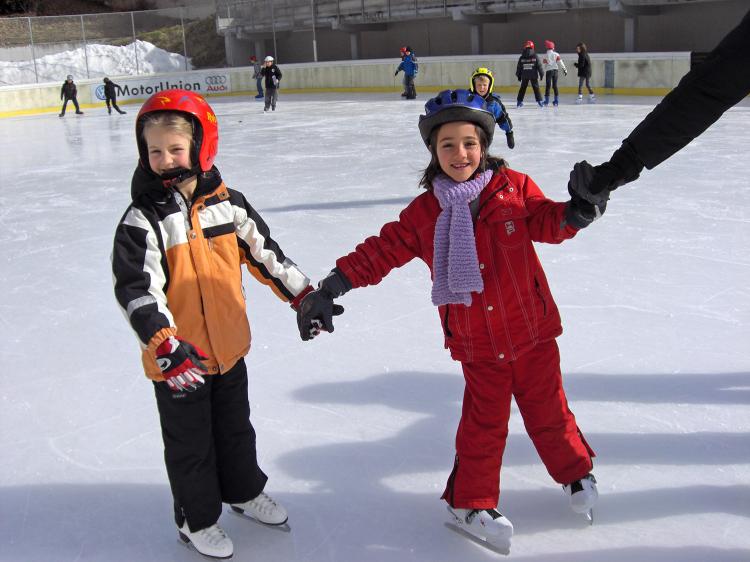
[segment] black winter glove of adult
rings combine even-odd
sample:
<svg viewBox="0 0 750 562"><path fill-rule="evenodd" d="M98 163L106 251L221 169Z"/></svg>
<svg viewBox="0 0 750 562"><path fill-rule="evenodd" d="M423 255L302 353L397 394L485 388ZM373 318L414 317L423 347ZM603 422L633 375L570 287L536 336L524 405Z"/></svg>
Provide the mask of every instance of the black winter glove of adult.
<svg viewBox="0 0 750 562"><path fill-rule="evenodd" d="M506 138L507 144L509 149L513 149L515 145L514 137L514 133L511 131L507 133L506 134Z"/></svg>
<svg viewBox="0 0 750 562"><path fill-rule="evenodd" d="M626 141L614 153L609 161L594 167L594 175L588 188L589 198L581 192L581 196L592 203L599 203L602 199L601 193L612 191L625 184L637 180L643 169L643 165L631 144ZM609 192L605 197L609 200Z"/></svg>
<svg viewBox="0 0 750 562"><path fill-rule="evenodd" d="M320 281L317 289L307 294L302 300L297 311L297 323L302 341L311 340L320 333L321 329L330 332L334 331L332 316L341 315L344 311L343 307L334 303L333 299L341 296L351 289L352 285L342 272L335 267L327 277Z"/></svg>
<svg viewBox="0 0 750 562"><path fill-rule="evenodd" d="M569 191L574 192L582 198L591 203L599 205L609 199L609 193L617 188L638 178L640 173L644 167L633 148L626 140L619 149L614 152L610 160L593 168L585 161L575 164L570 176Z"/></svg>
<svg viewBox="0 0 750 562"><path fill-rule="evenodd" d="M569 189L571 196L571 200L569 201L565 210L565 223L575 228L580 229L585 228L603 215L606 209L607 201L605 200L599 204L593 204L580 197Z"/></svg>
<svg viewBox="0 0 750 562"><path fill-rule="evenodd" d="M396 72L395 70L394 76L397 76L399 72L398 69Z"/></svg>

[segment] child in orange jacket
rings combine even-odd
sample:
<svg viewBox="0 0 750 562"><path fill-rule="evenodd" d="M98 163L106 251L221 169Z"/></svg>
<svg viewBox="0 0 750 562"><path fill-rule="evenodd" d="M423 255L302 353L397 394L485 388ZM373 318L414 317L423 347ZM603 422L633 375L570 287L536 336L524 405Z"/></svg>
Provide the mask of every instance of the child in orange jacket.
<svg viewBox="0 0 750 562"><path fill-rule="evenodd" d="M204 555L225 559L233 555L233 543L218 524L223 502L230 504L231 508L269 525L284 525L288 516L283 507L264 492L267 477L257 463L255 430L249 420L248 383L244 357L249 350L251 338L242 284L241 264L285 301L295 304L310 288L308 279L271 238L267 225L240 192L227 188L213 163L219 147L217 118L205 99L191 91L177 89L160 91L145 102L136 119L136 136L140 159L132 181L132 201L116 229L112 261L116 299L138 338L146 374L153 382L162 430L165 462L174 500L175 519L181 539Z"/></svg>

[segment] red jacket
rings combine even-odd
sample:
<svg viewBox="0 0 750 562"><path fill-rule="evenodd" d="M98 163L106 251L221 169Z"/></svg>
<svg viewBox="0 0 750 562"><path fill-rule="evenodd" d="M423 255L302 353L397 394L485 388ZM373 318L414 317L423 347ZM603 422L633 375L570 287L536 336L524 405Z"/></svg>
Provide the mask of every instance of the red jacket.
<svg viewBox="0 0 750 562"><path fill-rule="evenodd" d="M445 337L445 345L457 361L498 360L505 362L513 360L539 343L553 339L562 333L560 316L532 242L559 243L574 236L578 230L564 223L565 204L548 200L530 177L504 167L497 171L480 195L480 207L475 222L477 249L484 285L483 293L473 293L471 306L456 304L438 306ZM336 264L355 288L379 283L391 270L419 257L432 269L435 222L441 210L433 193L429 191L419 196L402 211L398 220L385 225L378 236L369 237L350 254L339 259Z"/></svg>

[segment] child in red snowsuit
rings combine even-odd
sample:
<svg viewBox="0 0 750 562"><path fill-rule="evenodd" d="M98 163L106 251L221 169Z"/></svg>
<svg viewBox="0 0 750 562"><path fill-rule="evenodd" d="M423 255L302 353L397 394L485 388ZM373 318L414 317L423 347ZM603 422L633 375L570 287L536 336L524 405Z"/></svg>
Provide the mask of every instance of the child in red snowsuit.
<svg viewBox="0 0 750 562"><path fill-rule="evenodd" d="M398 219L383 226L379 235L367 238L354 251L338 259L332 272L299 304L298 321L302 340L312 339L321 329L332 332L333 299L354 288L377 284L391 271L418 257L432 270L432 302L436 304L450 356L461 362L466 383L461 420L457 432L455 462L442 497L447 501L456 524L491 535L482 538L509 547L512 524L498 512L500 466L507 436L512 396L516 399L528 433L552 478L565 487L575 511L588 512L596 499L595 481L590 473L594 454L580 433L563 391L556 337L562 333L560 317L532 242L560 243L575 236L580 229L587 226L604 211L576 197L565 203L548 200L530 177L506 167L504 161L487 155L494 131L495 119L482 97L465 90L444 91L425 105L426 114L420 117L419 130L433 157L420 183L426 189L402 211Z"/></svg>

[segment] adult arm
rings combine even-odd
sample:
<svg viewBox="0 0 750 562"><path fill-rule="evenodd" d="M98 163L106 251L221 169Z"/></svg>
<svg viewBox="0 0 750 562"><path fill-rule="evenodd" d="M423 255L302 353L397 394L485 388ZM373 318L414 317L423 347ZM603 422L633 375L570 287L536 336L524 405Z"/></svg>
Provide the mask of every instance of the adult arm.
<svg viewBox="0 0 750 562"><path fill-rule="evenodd" d="M746 51L750 36L750 12L748 12L737 27L732 30L709 55L705 61L688 72L677 85L644 119L623 142L621 147L612 155L610 161L593 168L593 178L588 185L571 185L581 196L593 202L606 198L609 192L638 178L643 168L652 169L683 148L720 118L722 114L750 93L750 67L747 63Z"/></svg>

